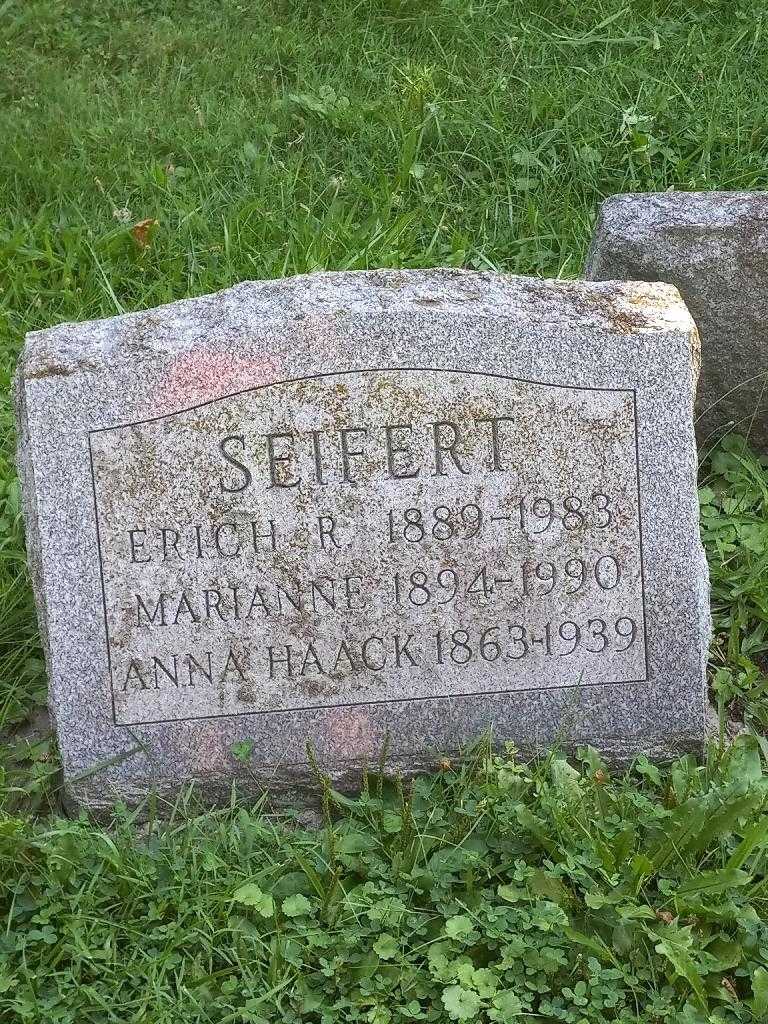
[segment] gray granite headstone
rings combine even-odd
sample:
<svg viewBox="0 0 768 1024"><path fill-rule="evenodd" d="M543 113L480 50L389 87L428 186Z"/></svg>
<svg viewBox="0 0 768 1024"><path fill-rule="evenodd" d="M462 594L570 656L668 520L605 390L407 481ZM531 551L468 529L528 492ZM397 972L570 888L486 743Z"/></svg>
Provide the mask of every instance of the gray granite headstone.
<svg viewBox="0 0 768 1024"><path fill-rule="evenodd" d="M696 410L698 439L704 452L713 448L722 435L732 430L747 435L754 448L768 455L768 192L676 192L657 194L626 194L610 197L602 203L585 272L586 279L664 281L675 285L680 291L701 333L702 369Z"/></svg>
<svg viewBox="0 0 768 1024"><path fill-rule="evenodd" d="M209 800L225 795L232 781L297 800L312 783L307 743L338 786L351 786L386 747L389 767L406 775L428 768L489 730L527 750L589 742L619 760L641 750L661 756L697 747L704 733L705 661L709 630L707 569L699 540L692 408L698 364L698 335L676 290L666 285L561 283L454 270L325 274L237 286L221 293L104 321L60 326L28 336L16 382L19 452L31 564L50 677L50 690L69 795L88 808L139 799L153 788L165 797L194 779Z"/></svg>

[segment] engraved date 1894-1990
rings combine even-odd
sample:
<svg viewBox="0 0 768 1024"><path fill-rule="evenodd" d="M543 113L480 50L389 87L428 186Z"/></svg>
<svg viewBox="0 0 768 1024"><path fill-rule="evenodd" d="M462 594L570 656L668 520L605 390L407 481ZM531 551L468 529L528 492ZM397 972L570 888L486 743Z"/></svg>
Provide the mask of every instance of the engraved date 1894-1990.
<svg viewBox="0 0 768 1024"><path fill-rule="evenodd" d="M392 577L392 592L395 605L410 605L416 607L450 604L459 597L487 599L493 595L510 597L517 594L527 597L547 596L553 592L574 596L591 587L596 593L614 590L622 580L622 570L618 559L612 555L604 554L591 559L572 557L559 562L526 560L512 569L502 570L484 565L479 567L445 568L429 573L420 568L405 573L395 572Z"/></svg>

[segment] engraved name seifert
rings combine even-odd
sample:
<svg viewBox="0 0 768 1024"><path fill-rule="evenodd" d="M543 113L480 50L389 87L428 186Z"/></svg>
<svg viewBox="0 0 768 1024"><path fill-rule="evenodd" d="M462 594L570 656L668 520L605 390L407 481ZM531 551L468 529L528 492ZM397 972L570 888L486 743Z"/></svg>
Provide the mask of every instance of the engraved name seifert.
<svg viewBox="0 0 768 1024"><path fill-rule="evenodd" d="M647 676L635 397L633 391L556 386L485 374L423 369L372 369L280 382L150 420L91 432L90 443L103 586L105 655L110 670L114 719L120 725L342 705L504 692L602 685L644 681Z"/></svg>

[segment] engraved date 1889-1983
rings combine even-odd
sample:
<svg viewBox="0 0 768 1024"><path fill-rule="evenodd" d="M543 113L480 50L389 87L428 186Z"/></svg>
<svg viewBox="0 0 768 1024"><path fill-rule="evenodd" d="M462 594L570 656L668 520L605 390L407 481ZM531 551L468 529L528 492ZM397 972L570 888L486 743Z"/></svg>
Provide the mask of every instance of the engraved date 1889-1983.
<svg viewBox="0 0 768 1024"><path fill-rule="evenodd" d="M603 493L594 493L586 497L567 495L554 500L543 496L527 496L516 498L504 509L488 510L473 502L466 503L454 508L444 505L390 509L387 513L387 538L390 544L402 541L412 545L433 539L440 541L467 540L477 536L485 529L495 524L505 524L508 529L534 535L545 533L559 523L569 532L589 527L604 529L611 525L614 516L611 497Z"/></svg>

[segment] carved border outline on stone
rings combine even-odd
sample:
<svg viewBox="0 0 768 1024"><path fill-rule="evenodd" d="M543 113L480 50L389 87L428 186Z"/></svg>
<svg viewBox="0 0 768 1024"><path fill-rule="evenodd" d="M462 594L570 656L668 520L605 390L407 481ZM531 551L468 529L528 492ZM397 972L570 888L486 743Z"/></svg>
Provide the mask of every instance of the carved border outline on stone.
<svg viewBox="0 0 768 1024"><path fill-rule="evenodd" d="M107 661L112 709L112 723L115 727L128 728L139 725L149 725L262 715L299 713L312 710L409 703L422 701L469 697L498 696L545 691L590 689L599 687L642 684L648 681L648 646L639 461L639 448L637 404L637 389L631 388L581 386L540 381L503 374L460 369L417 366L386 366L334 371L275 381L212 398L188 407L145 419L90 429L88 433L88 447L93 497ZM489 691L482 690L448 694L405 697L252 711L243 711L232 714L200 715L187 718L167 718L125 723L117 721L105 582L104 576L96 485L91 438L93 434L156 422L268 388L303 381L356 374L379 373L389 371L444 373L493 378L544 387L575 391L590 391L632 394L633 407L641 598L643 614L643 647L645 672L642 679L616 680L607 682L564 684Z"/></svg>

